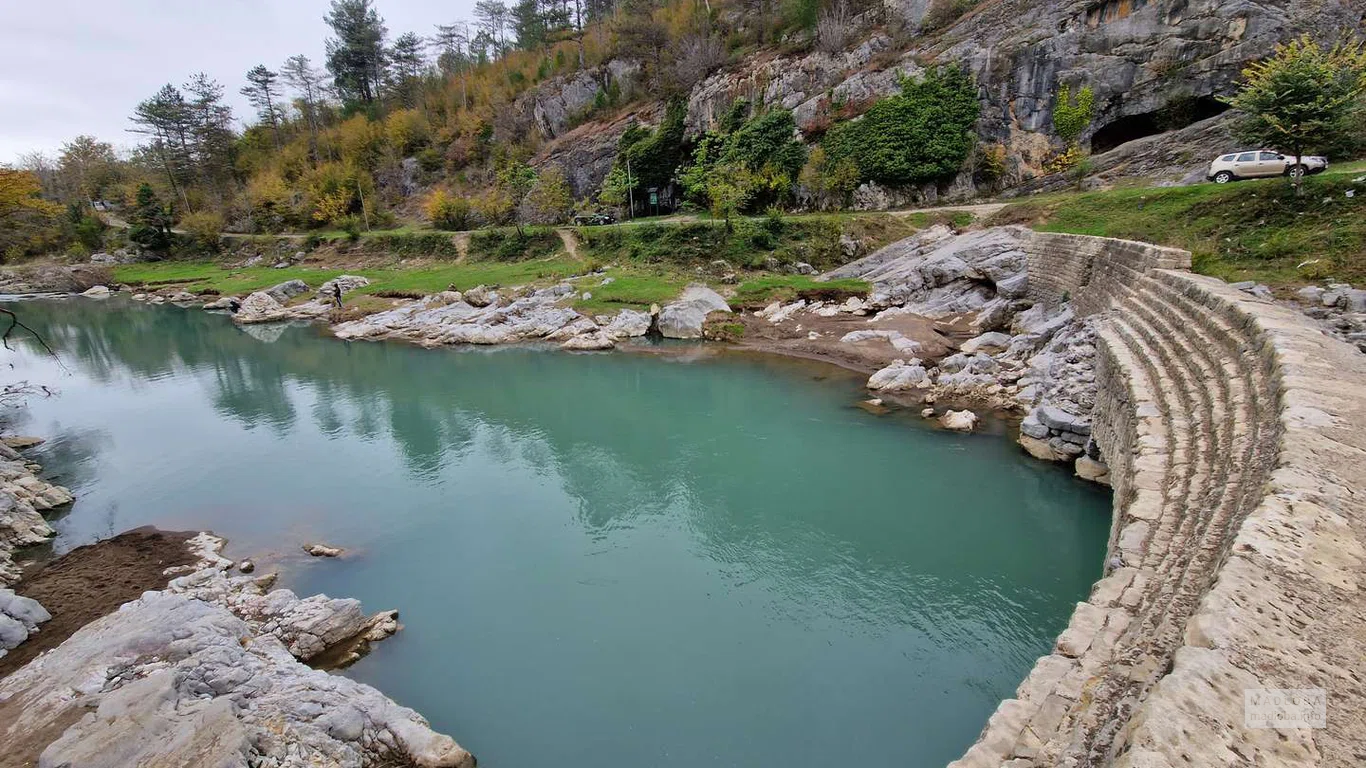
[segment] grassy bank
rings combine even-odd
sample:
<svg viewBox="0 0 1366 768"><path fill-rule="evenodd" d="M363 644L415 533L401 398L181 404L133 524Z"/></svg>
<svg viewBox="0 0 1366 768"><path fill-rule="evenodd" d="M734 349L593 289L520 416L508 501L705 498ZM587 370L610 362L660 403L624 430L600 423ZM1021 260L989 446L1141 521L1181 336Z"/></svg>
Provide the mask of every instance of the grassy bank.
<svg viewBox="0 0 1366 768"><path fill-rule="evenodd" d="M1203 184L1188 187L1119 189L1101 192L1043 197L1009 205L988 223L1025 223L1041 231L1064 232L1141 240L1191 250L1195 271L1231 281L1256 280L1274 285L1291 285L1331 278L1355 282L1366 281L1366 183L1353 181L1349 168L1340 172L1306 179L1304 195L1296 197L1287 179L1247 181L1224 185Z"/></svg>
<svg viewBox="0 0 1366 768"><path fill-rule="evenodd" d="M308 258L315 263L284 268L232 266L266 251L283 257L301 245L296 239L257 239L240 241L217 261L172 261L114 266L115 281L146 288L171 286L188 291L243 294L297 278L314 287L342 273L365 275L372 281L355 299L418 296L454 287L543 283L602 269L604 275L583 280L573 306L590 313L668 303L690 282L735 282L736 301L746 305L805 296L863 293L868 287L859 281L818 284L810 276L781 274L790 265L803 261L823 270L849 261L849 242L856 242L858 256L915 231L904 219L884 214L742 218L729 233L720 221L678 221L581 228L573 232L578 246L571 254L558 232L551 228L495 229L472 232L463 243L458 235L428 231L373 233L355 240L325 243Z"/></svg>
<svg viewBox="0 0 1366 768"><path fill-rule="evenodd" d="M170 262L120 265L112 268L116 281L136 286L175 285L191 292L213 290L223 294L241 294L269 287L289 279L301 279L313 288L340 274L361 274L373 282L359 294L427 294L441 291L452 285L461 290L480 285L510 285L557 279L583 273L587 265L584 260L561 256L510 263L478 262L459 264L430 264L409 268L393 267L377 268L295 267L280 269L265 267L236 268L212 262Z"/></svg>
<svg viewBox="0 0 1366 768"><path fill-rule="evenodd" d="M723 259L734 269L761 269L774 264L787 265L804 262L821 269L837 266L848 261L843 244L849 240L858 241L862 253L911 234L916 228L904 219L885 214L849 215L845 214L736 219L730 232L720 221L651 222L625 226L582 227L576 230L584 253L602 262L629 262L656 265L699 266Z"/></svg>

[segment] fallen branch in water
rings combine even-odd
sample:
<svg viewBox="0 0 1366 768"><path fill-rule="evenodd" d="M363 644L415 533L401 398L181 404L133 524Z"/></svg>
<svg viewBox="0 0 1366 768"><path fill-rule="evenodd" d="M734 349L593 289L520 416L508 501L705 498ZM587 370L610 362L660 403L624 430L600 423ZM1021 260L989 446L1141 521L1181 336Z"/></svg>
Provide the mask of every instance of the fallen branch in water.
<svg viewBox="0 0 1366 768"><path fill-rule="evenodd" d="M42 336L30 327L20 321L14 312L4 308L0 308L0 314L7 315L11 321L9 325L0 336L0 342L8 351L13 349L9 343L10 336L16 327L21 328L33 336L38 342L57 362L64 372L68 371L59 357Z"/></svg>

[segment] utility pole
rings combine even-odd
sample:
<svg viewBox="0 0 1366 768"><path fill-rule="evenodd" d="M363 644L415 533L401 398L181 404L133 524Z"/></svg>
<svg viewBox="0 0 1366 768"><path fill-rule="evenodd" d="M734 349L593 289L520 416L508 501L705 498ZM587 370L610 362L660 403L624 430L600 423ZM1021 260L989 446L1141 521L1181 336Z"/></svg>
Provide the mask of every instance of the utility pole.
<svg viewBox="0 0 1366 768"><path fill-rule="evenodd" d="M361 205L366 231L370 231L370 226L364 198L359 178L357 178L356 181L357 190Z"/></svg>

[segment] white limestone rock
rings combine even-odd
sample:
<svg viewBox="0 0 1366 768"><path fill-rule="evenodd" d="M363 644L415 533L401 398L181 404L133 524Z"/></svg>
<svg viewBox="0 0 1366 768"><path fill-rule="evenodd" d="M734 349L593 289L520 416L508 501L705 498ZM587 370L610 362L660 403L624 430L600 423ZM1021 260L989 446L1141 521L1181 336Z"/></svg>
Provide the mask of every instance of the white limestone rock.
<svg viewBox="0 0 1366 768"><path fill-rule="evenodd" d="M263 292L275 300L278 304L283 304L296 296L302 295L308 291L308 286L304 281L297 279L286 281L271 287Z"/></svg>
<svg viewBox="0 0 1366 768"><path fill-rule="evenodd" d="M41 754L40 766L79 765L89 768L120 768L132 765L261 766L362 765L403 761L426 768L464 768L474 766L474 758L448 737L435 733L417 713L395 704L371 687L300 664L276 635L256 632L251 621L234 615L228 607L185 594L150 592L80 630L62 644L0 682L0 699L18 698L26 703L0 733L1 742L59 723L76 721Z"/></svg>
<svg viewBox="0 0 1366 768"><path fill-rule="evenodd" d="M344 274L323 283L315 294L316 300L327 301L333 299L336 295L336 291L339 286L343 295L369 285L371 280L363 276L349 275Z"/></svg>
<svg viewBox="0 0 1366 768"><path fill-rule="evenodd" d="M111 294L111 290L107 286L101 285L97 285L88 289L81 293L82 296L96 298L103 298L107 297Z"/></svg>
<svg viewBox="0 0 1366 768"><path fill-rule="evenodd" d="M644 336L649 331L654 318L646 312L627 309L623 309L614 317L604 329L605 335L611 339L616 340Z"/></svg>
<svg viewBox="0 0 1366 768"><path fill-rule="evenodd" d="M960 345L960 349L964 354L973 355L980 352L991 354L1005 350L1010 344L1012 339L1008 334L1000 332L987 332L964 342Z"/></svg>
<svg viewBox="0 0 1366 768"><path fill-rule="evenodd" d="M924 387L928 382L928 373L917 358L909 361L896 360L890 365L876 372L871 376L866 384L867 388L875 391L890 392L906 391Z"/></svg>
<svg viewBox="0 0 1366 768"><path fill-rule="evenodd" d="M562 349L578 351L597 351L611 349L615 346L615 342L604 332L594 332L572 337L560 345Z"/></svg>
<svg viewBox="0 0 1366 768"><path fill-rule="evenodd" d="M957 431L969 432L973 430L978 420L977 414L969 410L949 410L940 417L939 422L944 428Z"/></svg>
<svg viewBox="0 0 1366 768"><path fill-rule="evenodd" d="M285 313L282 303L269 293L260 291L249 294L243 301L233 318L236 323L252 323L267 322L282 319Z"/></svg>
<svg viewBox="0 0 1366 768"><path fill-rule="evenodd" d="M683 292L678 300L665 306L660 310L657 322L660 333L666 338L683 339L692 339L701 338L703 325L708 315L713 312L731 312L731 308L723 298L713 290L701 284L690 284Z"/></svg>

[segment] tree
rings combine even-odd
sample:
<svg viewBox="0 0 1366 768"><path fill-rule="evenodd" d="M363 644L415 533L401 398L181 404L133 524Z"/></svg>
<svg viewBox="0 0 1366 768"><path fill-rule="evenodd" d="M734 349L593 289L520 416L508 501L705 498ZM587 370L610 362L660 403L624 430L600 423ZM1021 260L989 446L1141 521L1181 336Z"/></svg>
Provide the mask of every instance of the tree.
<svg viewBox="0 0 1366 768"><path fill-rule="evenodd" d="M1074 98L1069 85L1063 85L1058 88L1052 119L1055 133L1069 148L1076 145L1079 138L1094 118L1094 93L1089 86L1083 86Z"/></svg>
<svg viewBox="0 0 1366 768"><path fill-rule="evenodd" d="M858 184L858 168L849 158L830 159L822 147L818 146L810 151L807 162L799 174L799 183L805 203L819 210L845 207Z"/></svg>
<svg viewBox="0 0 1366 768"><path fill-rule="evenodd" d="M540 0L518 0L511 8L511 19L513 31L519 47L525 50L534 50L543 46L547 41L547 25Z"/></svg>
<svg viewBox="0 0 1366 768"><path fill-rule="evenodd" d="M337 92L345 102L370 105L379 99L385 64L384 42L387 30L370 0L332 0L331 11L324 19L337 37L326 40L327 68L332 74Z"/></svg>
<svg viewBox="0 0 1366 768"><path fill-rule="evenodd" d="M149 184L144 183L139 186L136 195L136 205L130 217L129 239L149 251L156 253L164 253L169 250L172 239L170 215L155 192Z"/></svg>
<svg viewBox="0 0 1366 768"><path fill-rule="evenodd" d="M271 128L277 150L281 146L280 131L280 119L277 103L278 92L277 82L279 75L262 64L258 64L246 73L248 84L239 90L257 110L258 118Z"/></svg>
<svg viewBox="0 0 1366 768"><path fill-rule="evenodd" d="M527 193L520 207L521 218L529 224L561 224L569 217L573 207L573 195L563 172L558 166L552 165L541 171L535 183Z"/></svg>
<svg viewBox="0 0 1366 768"><path fill-rule="evenodd" d="M41 198L41 186L38 177L30 171L21 171L0 166L0 225L9 225L12 220L24 213L32 213L47 217L55 216L61 211L60 206Z"/></svg>
<svg viewBox="0 0 1366 768"><path fill-rule="evenodd" d="M317 147L317 136L320 119L320 108L324 92L320 73L316 70L307 56L301 54L288 58L281 68L280 73L285 83L295 90L299 110L308 125L310 133L310 151L316 161Z"/></svg>
<svg viewBox="0 0 1366 768"><path fill-rule="evenodd" d="M494 46L494 58L501 58L507 51L506 35L511 19L511 14L507 5L501 0L477 0L474 11L475 17L480 30Z"/></svg>
<svg viewBox="0 0 1366 768"><path fill-rule="evenodd" d="M392 83L392 88L402 106L410 108L416 105L422 75L426 62L423 52L424 44L422 38L411 31L397 37L389 54L390 72Z"/></svg>
<svg viewBox="0 0 1366 768"><path fill-rule="evenodd" d="M110 143L100 141L88 135L82 135L62 145L58 161L58 171L63 192L63 199L80 199L88 204L94 200L102 198L105 188L116 182L120 174L118 160Z"/></svg>
<svg viewBox="0 0 1366 768"><path fill-rule="evenodd" d="M173 194L179 196L188 208L188 198L185 191L193 165L190 148L190 136L191 120L189 107L179 89L168 83L161 88L154 96L137 104L131 119L135 127L130 131L150 137L149 149L166 175Z"/></svg>
<svg viewBox="0 0 1366 768"><path fill-rule="evenodd" d="M727 235L733 232L732 217L744 208L753 193L755 185L752 173L739 164L723 164L714 169L708 181L707 188L711 213L714 218L723 218Z"/></svg>
<svg viewBox="0 0 1366 768"><path fill-rule="evenodd" d="M432 44L439 51L437 64L442 73L448 76L459 74L461 85L461 108L469 108L468 89L468 71L473 63L471 49L472 43L467 22L459 22L451 25L437 25L435 34L432 39Z"/></svg>
<svg viewBox="0 0 1366 768"><path fill-rule="evenodd" d="M1319 150L1346 137L1359 122L1363 113L1363 97L1366 93L1366 48L1360 40L1348 40L1326 50L1306 36L1277 47L1271 58L1252 64L1242 71L1243 80L1238 93L1225 101L1243 114L1234 129L1240 139L1290 152L1297 162L1307 152ZM1302 193L1302 171L1290 174L1297 194Z"/></svg>
<svg viewBox="0 0 1366 768"><path fill-rule="evenodd" d="M230 179L233 163L233 144L235 137L232 128L233 117L230 107L223 101L224 87L201 72L194 75L184 86L189 98L187 102L190 134L192 138L193 157L198 167L201 179L207 184L220 188Z"/></svg>
<svg viewBox="0 0 1366 768"><path fill-rule="evenodd" d="M920 80L903 80L901 94L879 100L858 120L837 124L828 131L821 145L833 160L848 159L859 168L859 179L891 184L912 184L932 181L950 176L960 169L975 144L973 128L980 111L976 86L971 76L956 68L928 70Z"/></svg>

